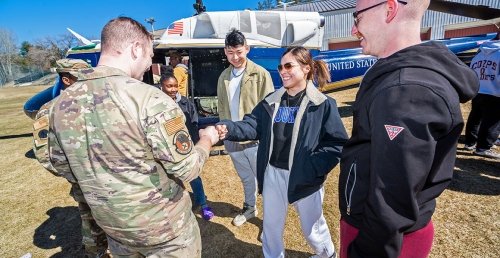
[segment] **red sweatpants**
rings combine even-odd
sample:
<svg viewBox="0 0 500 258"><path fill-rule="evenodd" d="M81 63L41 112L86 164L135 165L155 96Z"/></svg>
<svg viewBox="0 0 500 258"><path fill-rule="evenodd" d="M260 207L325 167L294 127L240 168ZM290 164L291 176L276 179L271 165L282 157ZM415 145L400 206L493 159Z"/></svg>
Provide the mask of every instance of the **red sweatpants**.
<svg viewBox="0 0 500 258"><path fill-rule="evenodd" d="M433 224L431 220L425 227L421 229L404 235L403 238L401 253L400 252L399 258L424 258L429 256L431 250L434 232ZM347 250L351 242L355 239L358 234L358 229L349 224L346 221L342 220L340 222L340 258L348 258Z"/></svg>

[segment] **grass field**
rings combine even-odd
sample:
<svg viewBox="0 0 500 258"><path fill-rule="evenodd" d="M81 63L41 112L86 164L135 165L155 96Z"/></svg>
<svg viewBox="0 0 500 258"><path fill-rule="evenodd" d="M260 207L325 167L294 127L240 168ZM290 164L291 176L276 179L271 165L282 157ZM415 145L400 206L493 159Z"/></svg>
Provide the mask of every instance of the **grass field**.
<svg viewBox="0 0 500 258"><path fill-rule="evenodd" d="M58 178L47 172L38 164L32 153L31 120L22 112L22 106L27 99L45 87L42 86L31 86L19 88L0 88L0 161L2 165L0 176L0 257L19 257L29 252L35 257L75 257L81 241L81 235L79 231L79 217L76 204L68 194L70 186L63 178ZM435 227L435 237L431 257L500 257L500 162L473 156L470 152L459 150L455 168L454 181L438 200L438 207L433 219ZM230 224L243 202L243 196L241 183L228 156L213 156L208 160L202 175L207 196L216 216L212 221L206 222L198 217L202 236L203 250L203 257L261 257L261 244L258 239L262 226L262 215L237 228ZM339 243L337 181L339 170L337 166L331 173L325 185L325 196L324 211L337 248ZM302 236L296 212L290 209L284 238L288 257L309 257L310 250ZM351 107L357 88L330 93L337 100L344 123L349 133L352 126L352 114ZM466 103L463 107L464 117L468 114L470 106Z"/></svg>

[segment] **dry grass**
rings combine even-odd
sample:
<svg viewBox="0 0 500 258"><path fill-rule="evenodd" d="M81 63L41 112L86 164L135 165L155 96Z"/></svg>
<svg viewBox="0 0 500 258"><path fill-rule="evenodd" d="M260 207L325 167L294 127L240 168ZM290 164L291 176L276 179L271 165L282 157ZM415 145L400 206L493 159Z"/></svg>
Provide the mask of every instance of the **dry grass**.
<svg viewBox="0 0 500 258"><path fill-rule="evenodd" d="M18 257L29 252L35 257L74 257L80 241L78 212L74 202L68 194L70 185L63 179L54 177L42 168L33 157L31 150L31 120L22 113L22 106L27 99L44 87L0 88L0 161L3 166L0 176L0 215L2 222L0 226L0 257ZM500 187L500 162L472 156L469 152L459 151L456 164L454 181L439 199L437 210L433 218L436 234L431 257L500 257L500 251L498 246L500 231L500 219L498 214ZM207 163L202 176L209 201L217 216L210 223L198 218L203 240L203 257L261 257L261 245L258 239L262 225L262 215L239 228L232 226L231 221L243 202L242 187L228 156L213 156ZM301 234L300 227L296 213L290 209L285 232L286 249L289 257L308 257L310 250ZM337 247L338 247L338 219L337 178L339 171L336 167L327 180L324 211ZM330 93L337 100L346 128L350 131L352 124L352 115L350 107L355 96L356 88ZM464 117L468 114L469 106L464 105Z"/></svg>

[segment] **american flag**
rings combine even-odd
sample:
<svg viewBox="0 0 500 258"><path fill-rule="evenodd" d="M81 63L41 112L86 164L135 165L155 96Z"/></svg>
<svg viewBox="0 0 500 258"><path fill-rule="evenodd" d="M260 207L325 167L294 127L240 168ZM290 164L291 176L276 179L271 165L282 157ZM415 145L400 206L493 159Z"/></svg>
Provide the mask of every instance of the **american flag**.
<svg viewBox="0 0 500 258"><path fill-rule="evenodd" d="M168 34L183 34L183 22L177 22L173 23L167 28Z"/></svg>

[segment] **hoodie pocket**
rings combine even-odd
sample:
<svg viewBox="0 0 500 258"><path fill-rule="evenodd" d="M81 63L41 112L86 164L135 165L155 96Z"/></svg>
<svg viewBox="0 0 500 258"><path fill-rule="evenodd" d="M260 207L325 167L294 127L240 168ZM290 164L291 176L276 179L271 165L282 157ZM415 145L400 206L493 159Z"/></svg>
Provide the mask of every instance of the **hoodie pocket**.
<svg viewBox="0 0 500 258"><path fill-rule="evenodd" d="M352 197L356 183L357 177L356 160L354 160L350 167L346 182L345 191L344 196L345 194L346 208L347 206L346 211L347 215L350 215L351 211Z"/></svg>

